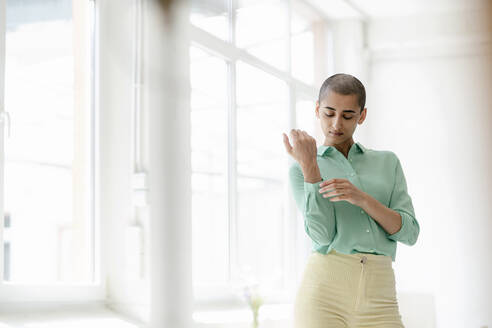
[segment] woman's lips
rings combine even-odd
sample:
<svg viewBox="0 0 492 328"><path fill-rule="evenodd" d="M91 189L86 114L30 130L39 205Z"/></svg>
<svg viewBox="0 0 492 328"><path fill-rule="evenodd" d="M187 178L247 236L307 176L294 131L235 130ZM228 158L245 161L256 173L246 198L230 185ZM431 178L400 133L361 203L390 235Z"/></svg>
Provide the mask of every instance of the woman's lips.
<svg viewBox="0 0 492 328"><path fill-rule="evenodd" d="M340 136L344 133L337 133L329 132L334 136Z"/></svg>

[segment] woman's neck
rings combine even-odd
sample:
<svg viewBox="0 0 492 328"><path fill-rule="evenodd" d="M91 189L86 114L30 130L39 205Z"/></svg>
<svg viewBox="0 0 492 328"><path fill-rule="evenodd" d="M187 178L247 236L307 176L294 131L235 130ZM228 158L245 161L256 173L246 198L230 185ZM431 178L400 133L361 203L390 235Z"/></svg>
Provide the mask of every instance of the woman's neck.
<svg viewBox="0 0 492 328"><path fill-rule="evenodd" d="M324 146L332 146L334 147L347 158L348 157L348 153L352 146L355 142L354 142L353 138L351 138L339 144L331 144L329 143L325 140Z"/></svg>

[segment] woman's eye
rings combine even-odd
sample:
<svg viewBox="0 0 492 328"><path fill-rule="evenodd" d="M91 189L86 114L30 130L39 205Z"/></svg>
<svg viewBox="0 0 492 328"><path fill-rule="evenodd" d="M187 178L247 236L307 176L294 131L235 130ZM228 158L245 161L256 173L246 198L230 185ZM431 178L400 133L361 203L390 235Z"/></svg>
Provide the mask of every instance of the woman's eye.
<svg viewBox="0 0 492 328"><path fill-rule="evenodd" d="M329 117L333 117L335 115L332 115L324 114ZM346 117L344 116L345 119L351 119L354 117Z"/></svg>

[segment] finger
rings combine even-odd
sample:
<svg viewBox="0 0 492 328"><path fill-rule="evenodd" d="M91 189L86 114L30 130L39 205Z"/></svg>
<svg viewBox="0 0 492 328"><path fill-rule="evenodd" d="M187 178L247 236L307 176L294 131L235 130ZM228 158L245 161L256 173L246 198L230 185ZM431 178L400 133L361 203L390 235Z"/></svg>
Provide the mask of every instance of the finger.
<svg viewBox="0 0 492 328"><path fill-rule="evenodd" d="M310 138L311 136L307 131L303 130L302 131L303 135L306 137Z"/></svg>
<svg viewBox="0 0 492 328"><path fill-rule="evenodd" d="M323 187L335 185L338 186L345 186L347 183L347 181L343 179L336 179L336 181L330 182L323 185Z"/></svg>
<svg viewBox="0 0 492 328"><path fill-rule="evenodd" d="M284 132L283 134L283 139L284 145L286 149L286 150L290 155L292 151L292 146L290 144L288 137Z"/></svg>
<svg viewBox="0 0 492 328"><path fill-rule="evenodd" d="M320 189L319 190L320 193L329 192L339 192L345 189L344 186L336 185L329 185L331 186L327 186Z"/></svg>
<svg viewBox="0 0 492 328"><path fill-rule="evenodd" d="M334 200L332 199L339 200L348 200L350 199L350 195L346 193L342 193L342 194L337 195L334 197L330 198L330 200Z"/></svg>
<svg viewBox="0 0 492 328"><path fill-rule="evenodd" d="M333 192L326 193L321 196L324 198L326 198L330 197L335 198L340 197L346 195L340 192L332 191Z"/></svg>
<svg viewBox="0 0 492 328"><path fill-rule="evenodd" d="M292 145L293 145L297 144L298 140L299 140L303 137L302 136L298 130L294 129L292 129L290 135L291 138L289 139L292 141Z"/></svg>
<svg viewBox="0 0 492 328"><path fill-rule="evenodd" d="M327 180L321 182L319 186L321 187L326 186L330 184L338 181L338 179L334 178Z"/></svg>
<svg viewBox="0 0 492 328"><path fill-rule="evenodd" d="M324 191L323 192L327 190L337 190L349 188L351 184L351 183L344 179L335 179L338 180L330 183L328 183L324 184L320 183L320 190ZM350 185L347 185L347 181L350 184Z"/></svg>
<svg viewBox="0 0 492 328"><path fill-rule="evenodd" d="M322 187L330 185L333 183L337 183L350 182L349 180L345 179L337 178L333 178L333 179L322 181L319 186Z"/></svg>

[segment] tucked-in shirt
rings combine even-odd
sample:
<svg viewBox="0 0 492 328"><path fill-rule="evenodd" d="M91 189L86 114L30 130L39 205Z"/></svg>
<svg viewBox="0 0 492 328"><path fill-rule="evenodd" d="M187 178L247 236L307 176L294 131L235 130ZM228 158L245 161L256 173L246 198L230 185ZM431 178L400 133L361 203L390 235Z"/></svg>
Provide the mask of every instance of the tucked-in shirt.
<svg viewBox="0 0 492 328"><path fill-rule="evenodd" d="M333 248L337 251L348 254L359 253L370 253L390 256L395 262L397 241L411 246L416 243L420 230L419 224L415 217L412 200L407 191L407 185L400 161L394 152L387 150L375 150L364 147L360 142L356 142L351 147L346 158L339 150L333 146L322 145L317 148L317 160L322 180L315 183L306 182L300 164L295 162L289 167L289 174L290 184L297 207L302 213L305 231L311 240L313 250L325 254ZM320 183L335 178L348 179L354 186L368 194L384 205L400 214L401 218L401 228L397 232L390 234L375 220L361 208L345 200L330 201L329 198L337 196L323 197L329 191L319 193Z"/></svg>

